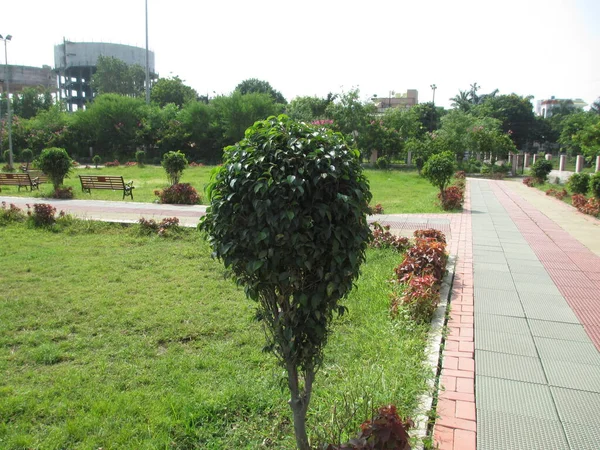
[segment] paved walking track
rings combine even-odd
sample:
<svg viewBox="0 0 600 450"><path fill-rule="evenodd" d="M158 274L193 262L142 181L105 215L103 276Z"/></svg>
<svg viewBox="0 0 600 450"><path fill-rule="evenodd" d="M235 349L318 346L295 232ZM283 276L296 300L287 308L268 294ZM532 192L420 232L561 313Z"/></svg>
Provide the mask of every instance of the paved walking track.
<svg viewBox="0 0 600 450"><path fill-rule="evenodd" d="M572 208L516 181L496 181L469 179L463 214L384 215L373 218L402 233L425 227L438 228L449 236L449 251L457 257L441 376L434 439L440 450L522 450L600 449L600 221L581 214ZM206 207L81 200L52 200L0 197L2 201L22 207L27 203L49 203L76 216L96 220L135 222L141 217L158 219L177 216L183 225L195 226Z"/></svg>

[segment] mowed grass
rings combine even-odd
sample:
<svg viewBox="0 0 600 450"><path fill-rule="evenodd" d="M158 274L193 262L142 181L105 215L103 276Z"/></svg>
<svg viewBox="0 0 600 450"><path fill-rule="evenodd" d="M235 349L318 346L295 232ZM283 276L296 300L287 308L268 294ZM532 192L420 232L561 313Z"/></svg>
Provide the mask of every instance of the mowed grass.
<svg viewBox="0 0 600 450"><path fill-rule="evenodd" d="M261 352L265 336L254 318L254 305L232 281L225 279L222 264L210 258L210 250L200 233L186 229L176 238L138 235L137 224L126 229L120 225L77 221L72 227L53 232L18 223L0 227L0 263L3 268L0 303L0 449L168 449L288 449L295 448L283 372L271 354ZM359 424L368 417L370 407L394 403L402 415L414 417L430 371L423 363L427 328L389 319L389 277L402 256L390 250L370 250L357 286L346 302L350 313L337 321L326 350L326 359L317 377L308 419L310 434L315 444L339 435L355 435Z"/></svg>
<svg viewBox="0 0 600 450"><path fill-rule="evenodd" d="M366 169L365 173L369 181L373 196L372 205L381 203L386 213L444 213L437 198L438 190L415 171L393 170L380 170ZM140 168L136 166L128 167L123 166L94 169L76 168L69 178L65 179L65 185L73 187L75 198L84 199L122 201L122 191L92 190L91 194L82 193L78 174L95 175L113 175L122 176L125 181L133 180L135 188L133 192L135 202L152 202L158 198L154 195L155 190L165 188L168 184L164 169L159 166L147 166ZM213 167L205 166L201 167L187 167L180 182L189 183L197 189L202 195L206 185L209 181ZM20 196L49 197L53 194L51 184L43 184L38 191L29 192L23 189L19 192L17 187L9 186L3 186L1 195L12 196ZM128 196L124 201L132 201ZM205 197L202 203L207 203Z"/></svg>

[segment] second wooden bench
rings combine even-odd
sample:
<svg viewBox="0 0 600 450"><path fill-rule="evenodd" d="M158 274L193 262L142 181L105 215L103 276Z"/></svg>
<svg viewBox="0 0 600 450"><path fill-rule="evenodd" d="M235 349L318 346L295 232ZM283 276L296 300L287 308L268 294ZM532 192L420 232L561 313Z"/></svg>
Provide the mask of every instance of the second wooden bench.
<svg viewBox="0 0 600 450"><path fill-rule="evenodd" d="M90 193L92 189L117 190L123 190L123 199L129 195L133 201L133 181L125 183L122 176L113 176L79 175L80 181L81 181L82 191Z"/></svg>

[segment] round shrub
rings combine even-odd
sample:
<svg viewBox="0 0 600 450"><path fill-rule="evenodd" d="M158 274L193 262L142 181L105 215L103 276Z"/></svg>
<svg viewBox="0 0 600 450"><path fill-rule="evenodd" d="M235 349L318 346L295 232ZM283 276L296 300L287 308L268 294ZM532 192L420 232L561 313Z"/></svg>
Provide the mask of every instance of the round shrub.
<svg viewBox="0 0 600 450"><path fill-rule="evenodd" d="M423 166L423 174L430 182L433 185L439 189L442 196L445 189L448 185L454 174L456 167L454 154L450 152L443 152L431 156Z"/></svg>
<svg viewBox="0 0 600 450"><path fill-rule="evenodd" d="M590 175L586 173L575 173L571 175L568 181L568 186L572 192L572 193L586 195L589 190L590 184Z"/></svg>
<svg viewBox="0 0 600 450"><path fill-rule="evenodd" d="M590 183L589 185L592 195L598 199L600 199L600 172L596 172L590 179Z"/></svg>
<svg viewBox="0 0 600 450"><path fill-rule="evenodd" d="M546 182L548 175L552 171L553 167L551 161L542 158L537 160L536 163L531 166L531 173L538 183L542 183Z"/></svg>
<svg viewBox="0 0 600 450"><path fill-rule="evenodd" d="M368 182L362 171L359 152L348 147L341 134L295 121L283 115L257 122L247 130L243 140L225 149L223 166L215 172L213 182L206 188L211 203L199 227L207 232L214 252L231 271L239 284L245 285L246 294L258 303L257 316L265 326L268 348L278 357L280 364L286 368L298 448L309 449L305 426L306 413L313 379L323 357L323 351L334 315L345 312L341 301L352 288L359 272L371 234L367 220L368 204L371 198Z"/></svg>
<svg viewBox="0 0 600 450"><path fill-rule="evenodd" d="M38 159L38 167L48 176L52 183L55 191L63 184L64 178L70 174L72 170L72 160L67 153L65 149L52 147L43 150Z"/></svg>
<svg viewBox="0 0 600 450"><path fill-rule="evenodd" d="M156 191L156 194L159 198L159 202L163 204L186 204L191 205L201 203L201 198L196 189L187 183L178 183L159 191Z"/></svg>
<svg viewBox="0 0 600 450"><path fill-rule="evenodd" d="M32 161L33 157L33 153L31 149L25 148L27 149L22 150L21 154L21 158L24 162L29 163Z"/></svg>
<svg viewBox="0 0 600 450"><path fill-rule="evenodd" d="M94 155L92 159L93 162L96 168L98 168L98 166L101 162L101 157L98 155Z"/></svg>
<svg viewBox="0 0 600 450"><path fill-rule="evenodd" d="M178 183L184 170L188 164L188 162L184 154L180 151L169 151L163 155L161 163L167 174L169 182L173 185Z"/></svg>

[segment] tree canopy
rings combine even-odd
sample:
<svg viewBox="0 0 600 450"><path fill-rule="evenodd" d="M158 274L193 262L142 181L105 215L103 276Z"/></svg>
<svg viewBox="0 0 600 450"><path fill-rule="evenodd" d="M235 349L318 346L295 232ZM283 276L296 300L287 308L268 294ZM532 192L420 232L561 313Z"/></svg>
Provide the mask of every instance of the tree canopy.
<svg viewBox="0 0 600 450"><path fill-rule="evenodd" d="M99 56L96 65L97 71L93 74L91 85L95 93L99 94L112 93L132 97L143 97L145 94L145 71L143 67L139 65L128 65L118 58L106 56Z"/></svg>
<svg viewBox="0 0 600 450"><path fill-rule="evenodd" d="M262 80L254 78L250 78L252 79L247 79L238 84L235 90L240 92L242 94L258 93L267 94L277 103L283 104L287 104L287 101L280 92L276 90L271 86L269 82Z"/></svg>
<svg viewBox="0 0 600 450"><path fill-rule="evenodd" d="M167 103L172 103L180 107L187 103L198 99L198 94L194 89L189 86L185 85L183 81L177 76L170 78L161 78L153 84L150 95L151 101L156 103L163 108Z"/></svg>

